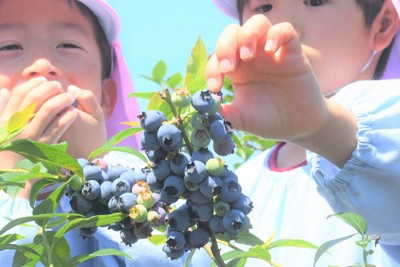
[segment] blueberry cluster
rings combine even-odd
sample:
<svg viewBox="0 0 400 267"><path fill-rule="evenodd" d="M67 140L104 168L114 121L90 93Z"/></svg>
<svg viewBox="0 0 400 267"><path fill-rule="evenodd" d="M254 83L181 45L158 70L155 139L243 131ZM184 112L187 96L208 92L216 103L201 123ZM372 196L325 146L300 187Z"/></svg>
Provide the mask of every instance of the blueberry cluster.
<svg viewBox="0 0 400 267"><path fill-rule="evenodd" d="M83 183L77 179L69 184L67 193L70 198L70 204L72 209L77 213L82 214L88 217L95 215L108 214L119 212L126 213L128 216L120 222L109 225L109 229L119 231L122 241L128 245L135 243L140 239L146 238L150 236L153 228L166 224L166 207L160 199L160 194L151 191L146 181L147 169L136 170L120 165L109 165L103 158L98 158L90 162L86 159L80 158L78 161L82 167L85 180ZM92 237L98 228L94 227L92 228L80 228L80 233L83 238Z"/></svg>
<svg viewBox="0 0 400 267"><path fill-rule="evenodd" d="M220 156L225 156L233 152L232 126L218 113L221 97L206 90L198 91L191 96L187 91L177 90L168 98L171 109L183 109L187 112L184 119L175 114L170 121L161 110L149 110L138 115L143 131L140 138L141 145L147 156L149 163L138 171L119 165L109 165L101 157L90 162L85 159L77 159L83 169L85 180L83 184L79 180L70 182L68 193L72 209L76 212L88 216L120 212L128 214L123 221L109 225L109 229L119 231L123 242L130 245L151 235L154 228L165 232L166 240L163 249L168 257L172 259L180 258L186 251L202 247L210 241L211 233L226 234L232 239L240 232L249 230L251 226L247 216L253 207L250 199L242 193L242 189L234 172L230 170ZM96 228L81 228L82 237L90 237L96 232ZM214 153L208 149L212 141Z"/></svg>
<svg viewBox="0 0 400 267"><path fill-rule="evenodd" d="M220 104L220 98L206 89L195 93L192 97L186 93L176 92L171 97L173 105L183 108L191 104L194 109L190 117L190 124L192 131L190 138L190 144L194 149L189 153L180 127L167 121L165 114L158 110L151 110L142 113L139 117L141 125L144 130L141 136L141 145L152 164L146 180L151 190L159 193L161 201L168 205L175 203L179 200L185 200L185 203L167 215L168 223L166 234L167 238L163 249L170 258L176 259L182 256L186 251L201 247L208 243L210 238L210 229L216 233L228 233L232 238L240 232L248 230L251 226L247 214L253 209L251 200L241 192L241 187L234 172L230 171L221 158L213 154L208 148L212 140L215 153L222 157L232 153L234 148L231 125L217 112Z"/></svg>

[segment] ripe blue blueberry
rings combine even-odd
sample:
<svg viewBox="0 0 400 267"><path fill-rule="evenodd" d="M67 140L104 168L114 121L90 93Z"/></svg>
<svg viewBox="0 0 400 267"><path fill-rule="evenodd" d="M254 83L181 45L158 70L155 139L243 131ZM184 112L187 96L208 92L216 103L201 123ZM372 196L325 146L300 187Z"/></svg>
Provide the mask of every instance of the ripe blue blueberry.
<svg viewBox="0 0 400 267"><path fill-rule="evenodd" d="M146 112L142 112L142 114L138 116L139 120L140 120L140 124L143 129L147 131L152 132L156 131L166 119L166 118L165 114L161 111L157 110L150 110Z"/></svg>

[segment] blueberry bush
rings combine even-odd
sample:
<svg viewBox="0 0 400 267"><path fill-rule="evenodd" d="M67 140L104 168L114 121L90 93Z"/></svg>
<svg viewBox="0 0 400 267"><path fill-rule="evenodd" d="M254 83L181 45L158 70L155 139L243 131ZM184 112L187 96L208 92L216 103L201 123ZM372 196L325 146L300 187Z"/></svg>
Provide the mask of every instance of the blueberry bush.
<svg viewBox="0 0 400 267"><path fill-rule="evenodd" d="M10 170L0 170L0 188L12 197L29 179L38 179L31 190L29 202L33 210L32 215L10 220L0 231L0 250L16 250L13 266L35 266L39 261L46 266L74 266L94 257L114 255L130 258L131 256L118 250L108 248L71 258L70 247L64 235L75 229L82 238L94 238L99 227L118 232L123 243L130 247L141 239L147 239L162 248L166 255L173 260L186 255L185 266L189 266L191 259L198 249L205 248L216 266L245 266L247 259L252 257L264 260L272 266L278 266L271 259L270 250L279 247L292 247L316 249L314 262L331 247L353 236L341 237L318 246L303 240L261 240L251 233L251 222L247 216L253 209L253 201L241 191L240 183L234 172L235 166L229 167L223 158L234 153L244 162L252 155L270 146L274 143L263 141L252 135L236 132L233 126L218 113L220 103L231 99L233 95L229 81L225 82L225 96L207 91L204 74L204 68L208 59L208 54L200 38L191 53L185 77L177 73L166 79L166 64L161 60L154 68L151 77L144 77L162 86L159 92L138 92L130 95L149 100L148 109L138 114L138 122L126 122L129 127L116 135L86 158L75 159L66 153L68 143L49 145L29 140L12 140L34 114L35 104L16 114L9 121L1 126L0 139L0 151L13 151L27 158ZM357 244L361 247L364 258L363 266L367 266L367 256L373 252L367 248L374 238L366 234L367 226L362 217L354 213L333 214L355 228L356 234L362 237ZM121 165L112 165L99 155L111 151L118 151L131 154L143 161L143 167L134 169ZM25 237L9 230L22 225L32 225L37 235L25 244L15 243ZM140 135L140 150L118 145L122 140L134 134ZM71 213L56 213L61 198L67 198L71 207ZM55 188L44 201L36 201L42 189L51 186Z"/></svg>

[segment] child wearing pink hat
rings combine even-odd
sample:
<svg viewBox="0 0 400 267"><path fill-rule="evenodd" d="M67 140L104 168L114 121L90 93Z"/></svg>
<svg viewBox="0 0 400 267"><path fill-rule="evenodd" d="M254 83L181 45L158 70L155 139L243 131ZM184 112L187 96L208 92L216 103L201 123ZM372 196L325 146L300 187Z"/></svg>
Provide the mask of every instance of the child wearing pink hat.
<svg viewBox="0 0 400 267"><path fill-rule="evenodd" d="M214 0L215 4L225 13L239 20L241 25L229 25L218 40L215 51L207 66L206 74L209 90L219 91L223 84L224 76L230 77L235 91L233 102L222 106L221 111L227 120L237 129L247 131L268 139L279 140L278 144L243 164L237 172L244 191L254 202L254 210L249 214L253 227L252 232L265 241L273 234L275 239L299 238L320 245L324 242L352 234L356 231L340 221L327 217L332 214L349 211L362 215L368 223L368 233L380 235L379 244L371 248L376 252L368 257L369 263L378 266L400 266L400 193L400 127L400 73L399 0L356 0L316 1L281 0L277 1L251 0ZM328 250L329 254L323 255L315 266L347 266L363 262L361 250L355 243L357 236ZM281 248L271 250L272 261L283 266L313 266L315 250ZM260 266L260 262L256 260L246 262L252 266Z"/></svg>
<svg viewBox="0 0 400 267"><path fill-rule="evenodd" d="M68 140L70 154L75 157L87 157L90 152L99 147L110 137L119 131L126 128L121 122L137 120L138 104L135 99L127 99L128 94L133 92L133 86L123 57L119 40L120 23L116 13L104 0L3 0L0 5L0 121L6 120L15 112L22 109L35 101L38 103L35 116L17 138L29 138L47 143L57 143ZM112 248L124 251L134 258L134 262L124 258L111 256L96 258L79 266L182 266L184 259L173 261L166 257L161 246L156 247L146 240L142 240L130 247L122 243L119 232L101 228L93 238L81 238L78 231L69 232L66 236L71 248L71 257L92 252L105 248ZM15 200L0 190L0 225L4 225L11 219L33 214L28 199L31 185L27 184ZM133 159L126 155L113 152L106 156L110 164L136 165ZM21 158L12 154L0 154L1 159L0 168L11 168ZM34 227L17 227L12 230L26 238L20 244L33 239L36 233ZM2 266L12 266L14 251L1 250ZM67 198L62 198L58 212L69 212L71 208ZM138 141L134 137L124 144L138 148Z"/></svg>

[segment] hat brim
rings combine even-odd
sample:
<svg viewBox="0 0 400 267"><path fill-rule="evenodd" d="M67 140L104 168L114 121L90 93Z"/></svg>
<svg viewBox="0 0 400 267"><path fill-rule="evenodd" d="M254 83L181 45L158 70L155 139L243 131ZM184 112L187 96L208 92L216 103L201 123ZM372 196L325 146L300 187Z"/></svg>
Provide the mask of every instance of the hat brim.
<svg viewBox="0 0 400 267"><path fill-rule="evenodd" d="M117 40L120 33L120 23L118 15L114 9L108 4L102 0L77 0L86 6L97 16L107 38L110 44Z"/></svg>

